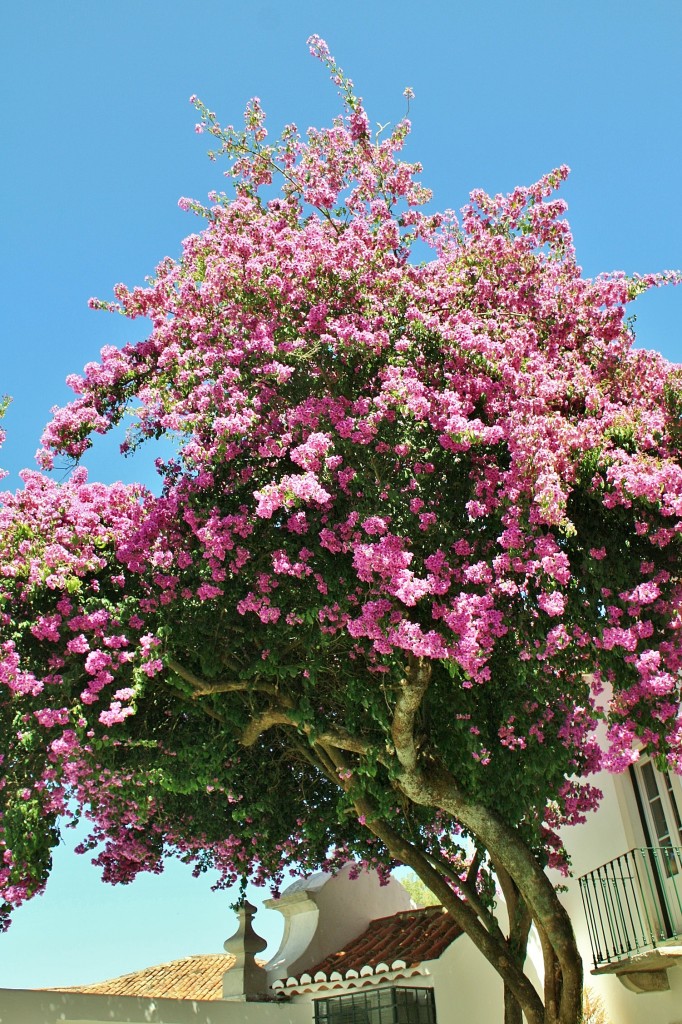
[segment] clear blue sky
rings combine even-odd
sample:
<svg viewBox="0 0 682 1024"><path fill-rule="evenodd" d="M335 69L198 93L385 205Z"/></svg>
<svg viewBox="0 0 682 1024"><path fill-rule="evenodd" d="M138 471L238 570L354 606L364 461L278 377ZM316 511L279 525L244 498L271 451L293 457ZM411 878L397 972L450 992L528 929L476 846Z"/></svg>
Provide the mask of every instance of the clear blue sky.
<svg viewBox="0 0 682 1024"><path fill-rule="evenodd" d="M401 0L349 0L336 4L299 0L289 5L271 0L86 0L34 0L4 5L0 20L0 80L3 102L0 144L2 376L0 391L13 396L0 463L14 472L30 464L51 405L68 399L63 378L97 356L101 346L140 338L144 325L87 310L89 296L109 298L114 282L137 284L198 225L176 207L181 194L204 199L209 189L222 187L220 168L205 159L205 137L194 135L189 95L196 92L225 121L238 121L248 97L260 95L272 131L293 120L301 127L328 122L337 111L336 96L321 66L307 55L305 39L319 33L353 78L374 122L397 121L404 112L403 88L413 87L411 158L420 160L438 206L459 208L475 186L495 193L530 183L555 165L568 162L574 172L564 189L580 260L587 274L616 269L643 272L682 267L681 127L680 123L682 6L669 0L576 0L562 4L539 0L406 3ZM20 911L9 934L0 937L0 987L86 983L189 953L217 951L234 926L226 898L176 864L169 873L114 890L102 885L87 859L62 848L46 895ZM682 361L682 288L654 292L637 304L639 343ZM145 466L116 462L113 445L102 444L89 461L93 477L133 480Z"/></svg>

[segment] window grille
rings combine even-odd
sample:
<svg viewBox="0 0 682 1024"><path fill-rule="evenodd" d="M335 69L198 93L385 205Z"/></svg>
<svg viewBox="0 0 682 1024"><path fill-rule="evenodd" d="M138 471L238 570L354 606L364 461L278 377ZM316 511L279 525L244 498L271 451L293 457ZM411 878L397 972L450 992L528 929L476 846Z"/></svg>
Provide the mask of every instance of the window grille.
<svg viewBox="0 0 682 1024"><path fill-rule="evenodd" d="M315 1024L436 1024L435 1007L433 990L428 988L393 987L381 986L368 991L359 991L333 997L315 1000Z"/></svg>
<svg viewBox="0 0 682 1024"><path fill-rule="evenodd" d="M633 850L582 876L579 880L592 946L595 968L637 955L682 936L682 876L679 872L671 873L670 864L681 862L682 847L648 847Z"/></svg>

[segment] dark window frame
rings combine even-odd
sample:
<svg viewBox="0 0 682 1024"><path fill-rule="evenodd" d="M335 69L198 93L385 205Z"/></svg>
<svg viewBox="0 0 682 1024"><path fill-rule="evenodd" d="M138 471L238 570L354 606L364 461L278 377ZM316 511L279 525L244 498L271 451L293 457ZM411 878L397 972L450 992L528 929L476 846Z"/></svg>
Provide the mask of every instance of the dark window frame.
<svg viewBox="0 0 682 1024"><path fill-rule="evenodd" d="M437 1024L436 1018L434 990L429 987L379 985L344 992L338 995L321 997L314 1000L315 1024Z"/></svg>

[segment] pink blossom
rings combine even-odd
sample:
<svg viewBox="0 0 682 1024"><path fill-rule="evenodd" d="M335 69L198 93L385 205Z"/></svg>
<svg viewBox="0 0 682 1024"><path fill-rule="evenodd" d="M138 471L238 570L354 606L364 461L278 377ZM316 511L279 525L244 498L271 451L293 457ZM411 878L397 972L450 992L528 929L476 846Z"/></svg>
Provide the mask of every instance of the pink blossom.
<svg viewBox="0 0 682 1024"><path fill-rule="evenodd" d="M258 503L256 513L259 517L269 519L280 507L289 508L300 502L310 502L324 505L332 497L320 484L314 473L307 472L298 476L284 476L278 484L272 484L260 491L255 493Z"/></svg>
<svg viewBox="0 0 682 1024"><path fill-rule="evenodd" d="M56 709L48 708L37 709L33 714L41 726L48 728L60 725L66 725L69 720L69 710L65 707Z"/></svg>
<svg viewBox="0 0 682 1024"><path fill-rule="evenodd" d="M538 597L538 606L550 616L558 616L563 614L565 609L565 599L563 594L557 590L550 593L542 592Z"/></svg>
<svg viewBox="0 0 682 1024"><path fill-rule="evenodd" d="M100 712L99 719L100 723L110 726L123 722L125 718L134 713L133 709L122 705L119 700L113 700L108 710Z"/></svg>

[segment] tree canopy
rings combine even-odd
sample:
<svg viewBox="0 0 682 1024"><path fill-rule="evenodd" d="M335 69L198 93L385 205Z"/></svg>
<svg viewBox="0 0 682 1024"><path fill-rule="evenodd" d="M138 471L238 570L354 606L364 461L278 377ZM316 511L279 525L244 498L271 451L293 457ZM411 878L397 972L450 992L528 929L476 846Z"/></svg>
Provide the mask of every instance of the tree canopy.
<svg viewBox="0 0 682 1024"><path fill-rule="evenodd" d="M509 1020L576 1022L582 977L572 930L543 868L566 865L558 828L581 821L600 795L585 779L600 767L623 770L644 748L673 770L681 770L679 537L682 506L682 373L656 353L636 348L625 304L677 275L583 277L557 191L568 172L564 166L506 197L474 192L461 215L431 212L419 165L401 159L409 121L374 139L363 104L319 38L309 42L341 91L345 110L330 128L300 135L292 124L270 144L259 102L250 101L243 130L223 126L197 99L198 129L229 162L230 194L212 193L209 206L180 200L203 220L176 260L164 259L145 287L115 289L116 301L91 304L152 322L147 340L103 352L69 383L77 396L47 425L39 458L44 471L58 458L80 459L96 434L129 422L123 452L164 436L175 453L159 463L159 494L144 487L90 483L80 467L63 484L32 470L0 507L0 773L0 892L7 911L44 887L62 816L86 815L105 880L125 882L176 853L200 870L217 866L224 885L247 878L278 883L288 866L307 869L354 859L388 870L396 861L410 865L504 976ZM550 981L541 999L522 971L530 921L542 932ZM511 913L506 935L494 913L494 877Z"/></svg>

